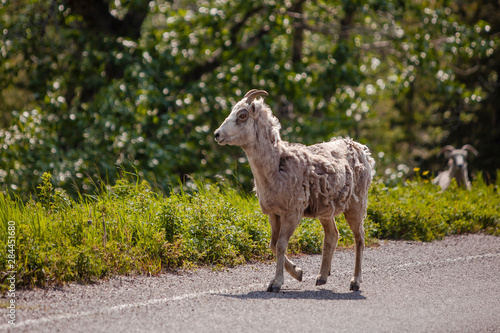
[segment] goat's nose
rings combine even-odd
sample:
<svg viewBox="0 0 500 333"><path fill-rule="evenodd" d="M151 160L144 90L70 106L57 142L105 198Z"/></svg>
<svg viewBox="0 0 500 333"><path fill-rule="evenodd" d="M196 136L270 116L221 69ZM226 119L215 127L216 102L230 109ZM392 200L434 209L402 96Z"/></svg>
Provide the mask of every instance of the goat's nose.
<svg viewBox="0 0 500 333"><path fill-rule="evenodd" d="M220 136L220 134L219 130L216 130L214 133L214 137L216 141L218 141Z"/></svg>
<svg viewBox="0 0 500 333"><path fill-rule="evenodd" d="M463 164L458 164L459 165L457 165L459 169L460 167L460 170L463 166Z"/></svg>

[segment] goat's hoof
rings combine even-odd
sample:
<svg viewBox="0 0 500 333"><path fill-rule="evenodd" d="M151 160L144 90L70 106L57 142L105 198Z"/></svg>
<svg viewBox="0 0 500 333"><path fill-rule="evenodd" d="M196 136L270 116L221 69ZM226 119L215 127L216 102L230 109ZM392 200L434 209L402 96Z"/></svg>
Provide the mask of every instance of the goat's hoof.
<svg viewBox="0 0 500 333"><path fill-rule="evenodd" d="M302 282L303 278L303 270L295 265L294 264L291 268L287 268L287 271L292 277L300 282Z"/></svg>
<svg viewBox="0 0 500 333"><path fill-rule="evenodd" d="M298 268L297 271L297 276L295 277L297 281L298 280L300 282L302 282L303 278L303 273L302 269Z"/></svg>
<svg viewBox="0 0 500 333"><path fill-rule="evenodd" d="M327 281L319 278L317 278L316 281L316 286L318 286L323 285L327 283Z"/></svg>
<svg viewBox="0 0 500 333"><path fill-rule="evenodd" d="M267 292L271 292L278 293L280 290L280 286L275 286L273 282L271 282L268 287L267 290Z"/></svg>
<svg viewBox="0 0 500 333"><path fill-rule="evenodd" d="M354 282L351 282L350 285L350 290L355 291L353 292L359 291L360 287L358 283Z"/></svg>

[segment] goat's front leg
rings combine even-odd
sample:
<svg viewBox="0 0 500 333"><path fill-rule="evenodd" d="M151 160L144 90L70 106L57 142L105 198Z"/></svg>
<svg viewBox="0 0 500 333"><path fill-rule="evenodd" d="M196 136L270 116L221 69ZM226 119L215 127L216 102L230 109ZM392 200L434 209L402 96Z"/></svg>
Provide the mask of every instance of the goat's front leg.
<svg viewBox="0 0 500 333"><path fill-rule="evenodd" d="M269 217L271 228L271 236L270 249L276 257L277 253L276 249L277 247L277 242L280 234L281 226L281 220L280 216L272 214ZM302 269L293 262L285 255L285 262L284 266L286 271L294 278L302 283L303 273Z"/></svg>
<svg viewBox="0 0 500 333"><path fill-rule="evenodd" d="M274 215L272 218L270 215L270 221L272 229L271 242L270 246L277 259L276 268L276 273L274 279L272 279L267 289L268 292L279 292L281 287L284 282L284 268L295 278L300 281L302 280L302 270L299 268L285 256L286 251L289 240L299 223L301 217L297 214L282 216L282 217Z"/></svg>
<svg viewBox="0 0 500 333"><path fill-rule="evenodd" d="M450 175L450 170L445 170L436 177L437 182L440 187L441 187L441 191L443 192L450 186L452 177Z"/></svg>
<svg viewBox="0 0 500 333"><path fill-rule="evenodd" d="M462 171L463 173L464 184L466 188L466 189L470 191L472 187L471 184L471 183L468 177L468 171L466 166L464 166Z"/></svg>

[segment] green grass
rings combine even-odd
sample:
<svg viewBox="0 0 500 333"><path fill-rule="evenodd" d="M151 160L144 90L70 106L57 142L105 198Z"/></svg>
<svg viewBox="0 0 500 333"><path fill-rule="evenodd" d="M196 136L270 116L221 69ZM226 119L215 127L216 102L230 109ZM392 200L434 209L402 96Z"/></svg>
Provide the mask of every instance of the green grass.
<svg viewBox="0 0 500 333"><path fill-rule="evenodd" d="M202 265L221 267L237 265L248 261L269 259L273 257L268 247L270 231L266 216L262 215L256 196L243 194L228 186L197 183L196 191L172 193L167 196L153 189L145 181L121 179L112 187L104 188L94 197L71 199L63 191L52 188L49 175L45 173L37 192L37 199L23 200L0 193L0 247L6 250L10 221L14 221L16 229L15 269L18 287L44 286L74 281L87 282L119 274L156 274L163 270ZM459 190L454 183L446 193L440 193L433 185L419 178L395 188L387 188L381 184L374 183L370 191L368 215L365 224L368 245L384 238L430 241L451 234L482 231L495 235L500 235L500 199L498 185L486 185L480 177L474 182L472 191ZM320 222L305 218L290 241L289 250L294 253L320 253L323 235ZM339 246L347 247L353 244L352 235L343 217L339 215L337 222L340 234ZM4 250L0 258L1 290L7 289L8 251Z"/></svg>

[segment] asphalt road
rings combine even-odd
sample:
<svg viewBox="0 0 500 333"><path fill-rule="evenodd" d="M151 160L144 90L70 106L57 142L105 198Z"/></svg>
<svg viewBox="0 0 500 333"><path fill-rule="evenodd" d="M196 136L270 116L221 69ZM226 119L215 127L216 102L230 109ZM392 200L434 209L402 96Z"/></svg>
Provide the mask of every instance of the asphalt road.
<svg viewBox="0 0 500 333"><path fill-rule="evenodd" d="M334 254L332 273L327 284L320 287L313 285L320 266L320 256L301 256L293 259L304 271L304 282L297 282L288 275L280 293L266 293L265 289L274 272L274 263L259 263L217 272L207 268L173 274L168 273L152 277L117 277L91 285L74 284L56 289L22 291L17 293L16 327L9 327L5 314L1 316L0 331L25 332L439 332L500 332L500 238L478 234L449 237L444 240L430 243L385 241L379 247L366 248L364 262L364 281L359 292L349 292L349 283L354 265L354 251L341 249Z"/></svg>

